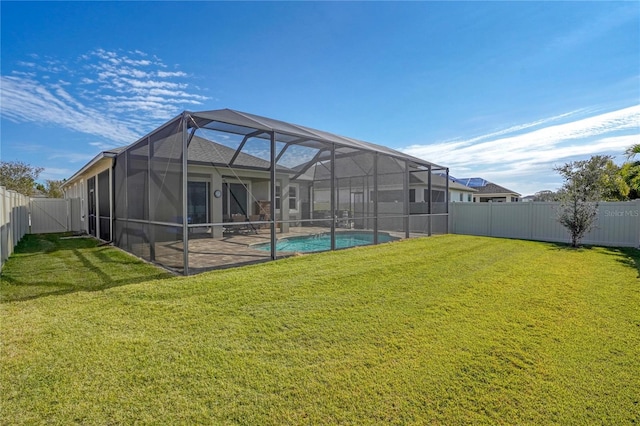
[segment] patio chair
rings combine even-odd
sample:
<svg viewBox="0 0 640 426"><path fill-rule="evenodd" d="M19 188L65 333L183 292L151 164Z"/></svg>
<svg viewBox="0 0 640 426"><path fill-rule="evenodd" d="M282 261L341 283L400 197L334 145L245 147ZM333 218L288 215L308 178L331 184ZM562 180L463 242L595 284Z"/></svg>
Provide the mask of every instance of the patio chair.
<svg viewBox="0 0 640 426"><path fill-rule="evenodd" d="M252 231L256 233L258 232L252 224L246 222L250 222L247 217L241 214L232 215L232 223L234 223L233 228L234 232L238 233L242 231ZM234 224L238 223L238 225Z"/></svg>
<svg viewBox="0 0 640 426"><path fill-rule="evenodd" d="M263 227L263 224L259 224L255 222L261 222L261 218L260 215L250 215L249 218L250 225L249 225L253 230L257 232L257 229L259 229Z"/></svg>

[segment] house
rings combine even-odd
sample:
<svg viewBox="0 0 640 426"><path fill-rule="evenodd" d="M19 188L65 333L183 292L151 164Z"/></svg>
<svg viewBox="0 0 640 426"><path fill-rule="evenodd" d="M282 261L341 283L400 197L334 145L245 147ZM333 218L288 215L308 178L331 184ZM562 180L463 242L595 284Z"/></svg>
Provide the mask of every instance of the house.
<svg viewBox="0 0 640 426"><path fill-rule="evenodd" d="M488 181L482 178L461 178L463 179L449 177L455 182L476 190L476 192L473 196L473 202L516 202L520 201L521 194L503 187L494 183Z"/></svg>
<svg viewBox="0 0 640 426"><path fill-rule="evenodd" d="M128 146L102 152L64 183L65 198L80 198L82 226L86 232L147 260L184 274L215 268L277 258L299 252L319 251L448 232L448 209L443 194L460 189L447 179L449 169L386 147L244 112L224 110L185 112Z"/></svg>

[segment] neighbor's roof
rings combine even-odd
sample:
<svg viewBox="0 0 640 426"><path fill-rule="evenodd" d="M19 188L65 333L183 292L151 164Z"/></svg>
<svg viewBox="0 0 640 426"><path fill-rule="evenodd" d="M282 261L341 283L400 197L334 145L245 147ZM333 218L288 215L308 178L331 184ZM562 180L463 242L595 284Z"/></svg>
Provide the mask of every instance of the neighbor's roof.
<svg viewBox="0 0 640 426"><path fill-rule="evenodd" d="M485 186L475 187L479 194L503 194L501 193L514 194L520 196L521 194L503 187L494 183L488 182Z"/></svg>
<svg viewBox="0 0 640 426"><path fill-rule="evenodd" d="M279 136L279 140L290 141L301 139L331 142L351 148L377 152L411 161L423 165L431 165L444 171L444 167L381 145L376 144L338 135L324 131L252 114L229 109L222 109L199 112L188 112L198 126L212 128L210 122L215 122L215 129L217 130L246 135L255 130L262 130L270 132L276 132Z"/></svg>
<svg viewBox="0 0 640 426"><path fill-rule="evenodd" d="M479 177L467 178L455 178L450 176L451 180L455 182L459 183L468 187L476 189L480 194L513 194L521 196L521 194L491 182Z"/></svg>
<svg viewBox="0 0 640 426"><path fill-rule="evenodd" d="M450 180L449 183L449 190L457 190L467 192L477 192L476 188L472 188ZM446 180L445 176L438 174L432 174L432 184L433 186L441 188L446 186ZM427 184L428 182L424 179L419 177L412 173L410 176L410 184Z"/></svg>

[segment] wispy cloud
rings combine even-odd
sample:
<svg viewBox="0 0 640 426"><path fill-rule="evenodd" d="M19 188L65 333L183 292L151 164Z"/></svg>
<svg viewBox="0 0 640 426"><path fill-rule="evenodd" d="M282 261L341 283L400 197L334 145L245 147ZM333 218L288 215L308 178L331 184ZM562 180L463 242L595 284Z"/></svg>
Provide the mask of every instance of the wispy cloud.
<svg viewBox="0 0 640 426"><path fill-rule="evenodd" d="M158 58L137 50L125 53L99 49L80 56L72 67L56 59L32 55L26 60L15 64L19 69L12 70L11 74L1 76L2 92L2 103L0 111L3 117L16 122L47 123L75 131L100 137L106 141L114 141L120 145L130 143L165 120L173 117L188 105L199 105L208 98L193 91L186 80L188 74L179 70L167 70L167 66Z"/></svg>
<svg viewBox="0 0 640 426"><path fill-rule="evenodd" d="M516 126L496 132L467 139L405 147L402 151L415 156L449 166L452 174L476 175L492 179L509 179L509 184L530 187L530 181L542 175L551 175L554 166L575 158L587 158L592 155L601 154L618 155L640 138L640 104L617 110L585 117L577 111ZM574 121L565 121L571 117ZM558 123L561 119L566 122Z"/></svg>
<svg viewBox="0 0 640 426"><path fill-rule="evenodd" d="M136 140L137 133L124 123L94 108L86 106L78 102L62 89L49 86L29 78L0 76L3 96L1 114L11 120L18 122L48 123L58 125L71 130L112 139L125 143Z"/></svg>

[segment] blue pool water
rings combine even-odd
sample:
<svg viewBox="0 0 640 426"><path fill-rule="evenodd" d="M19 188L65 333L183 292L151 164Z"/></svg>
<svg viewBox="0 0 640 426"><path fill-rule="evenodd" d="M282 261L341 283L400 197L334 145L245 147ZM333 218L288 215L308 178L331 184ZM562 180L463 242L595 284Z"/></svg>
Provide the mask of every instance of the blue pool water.
<svg viewBox="0 0 640 426"><path fill-rule="evenodd" d="M314 235L284 238L277 241L276 246L276 251L297 252L313 252L330 250L331 246L331 239L330 233L323 233ZM336 249L348 248L357 246L373 244L373 233L367 232L344 232L335 234L336 242ZM393 241L399 239L384 233L378 233L378 242L380 243ZM270 251L270 243L254 245L257 250Z"/></svg>

